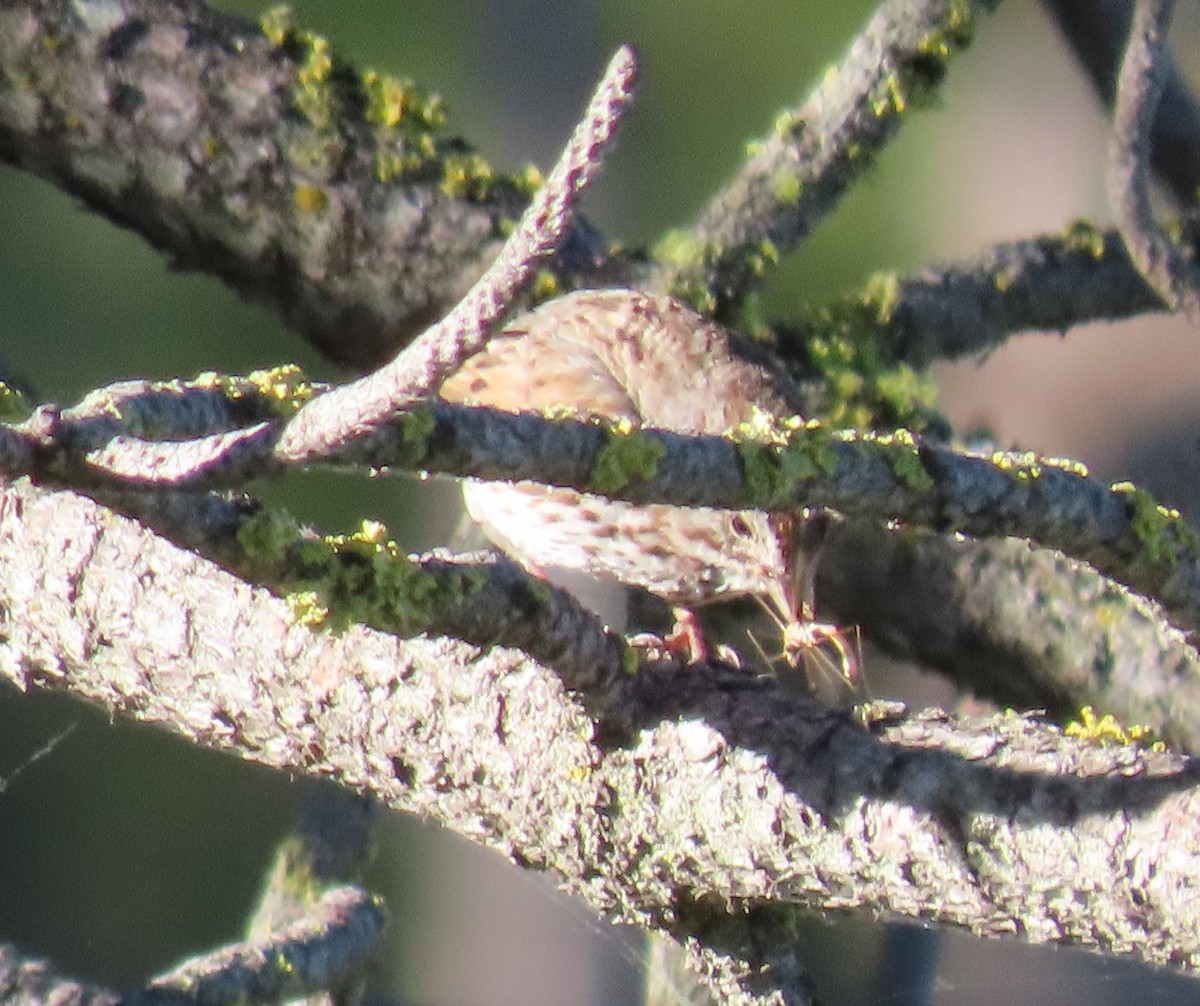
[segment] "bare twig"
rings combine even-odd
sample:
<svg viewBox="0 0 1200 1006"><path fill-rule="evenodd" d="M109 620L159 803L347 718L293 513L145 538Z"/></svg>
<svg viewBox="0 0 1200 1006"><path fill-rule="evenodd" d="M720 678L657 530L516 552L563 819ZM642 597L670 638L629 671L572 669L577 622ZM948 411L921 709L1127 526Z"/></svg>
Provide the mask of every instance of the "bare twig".
<svg viewBox="0 0 1200 1006"><path fill-rule="evenodd" d="M1168 53L1164 52L1159 55L1166 68L1164 91L1153 118L1150 158L1155 175L1170 191L1181 208L1188 210L1195 208L1200 184L1200 106ZM1132 18L1133 3L1129 0L1042 0L1044 5L1072 48L1105 106L1112 108L1116 98L1118 73Z"/></svg>
<svg viewBox="0 0 1200 1006"><path fill-rule="evenodd" d="M148 1001L165 992L170 1003L274 1003L323 991L340 991L358 982L381 944L385 920L381 906L367 893L355 887L341 887L322 896L302 918L268 937L229 946L189 961L148 983Z"/></svg>
<svg viewBox="0 0 1200 1006"><path fill-rule="evenodd" d="M285 427L275 451L286 461L302 461L330 454L350 441L366 435L396 409L432 394L444 378L483 346L491 329L509 309L513 298L532 276L535 264L555 250L564 235L574 201L595 174L603 152L631 98L636 66L632 49L626 46L615 53L586 111L556 165L492 265L451 312L399 354L395 360L368 377L312 401Z"/></svg>
<svg viewBox="0 0 1200 1006"><path fill-rule="evenodd" d="M1171 309L1184 312L1195 325L1200 326L1200 272L1155 220L1151 199L1150 150L1154 117L1169 69L1165 58L1166 36L1175 0L1137 0L1126 52L1119 79L1114 119L1109 178L1110 198L1132 262Z"/></svg>

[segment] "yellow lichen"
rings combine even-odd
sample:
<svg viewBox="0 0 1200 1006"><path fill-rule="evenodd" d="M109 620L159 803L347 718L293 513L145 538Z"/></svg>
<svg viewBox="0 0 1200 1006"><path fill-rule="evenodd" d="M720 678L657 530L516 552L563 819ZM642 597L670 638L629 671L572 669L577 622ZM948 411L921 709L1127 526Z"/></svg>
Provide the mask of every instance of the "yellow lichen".
<svg viewBox="0 0 1200 1006"><path fill-rule="evenodd" d="M1071 222L1061 233L1061 238L1064 248L1070 251L1082 251L1098 262L1104 255L1104 235L1093 223L1084 219L1078 219Z"/></svg>
<svg viewBox="0 0 1200 1006"><path fill-rule="evenodd" d="M286 416L298 411L300 407L312 398L315 392L314 385L301 368L294 364L285 364L251 372L244 379L261 399L270 404L276 414ZM226 387L226 393L233 398L243 397L243 393L237 382L230 382Z"/></svg>
<svg viewBox="0 0 1200 1006"><path fill-rule="evenodd" d="M293 200L296 207L303 213L315 213L324 211L328 206L328 197L324 189L317 186L306 184L298 184L293 191Z"/></svg>
<svg viewBox="0 0 1200 1006"><path fill-rule="evenodd" d="M456 153L448 155L443 162L443 173L439 188L447 195L457 198L479 201L487 198L496 179L493 169L483 157L473 153Z"/></svg>
<svg viewBox="0 0 1200 1006"><path fill-rule="evenodd" d="M1145 725L1122 725L1111 714L1097 715L1093 707L1085 706L1080 710L1079 719L1068 722L1064 728L1065 735L1095 743L1101 747L1124 746L1133 746L1154 751L1165 751L1165 744L1157 738L1153 728Z"/></svg>
<svg viewBox="0 0 1200 1006"><path fill-rule="evenodd" d="M279 47L283 45L295 27L293 10L290 5L282 4L273 7L264 12L259 19L259 26L262 33L272 45Z"/></svg>

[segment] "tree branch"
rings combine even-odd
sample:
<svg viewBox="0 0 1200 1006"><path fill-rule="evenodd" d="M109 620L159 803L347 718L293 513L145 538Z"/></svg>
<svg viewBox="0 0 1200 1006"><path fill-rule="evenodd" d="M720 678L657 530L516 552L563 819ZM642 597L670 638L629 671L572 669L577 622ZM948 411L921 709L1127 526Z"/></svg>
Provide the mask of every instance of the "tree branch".
<svg viewBox="0 0 1200 1006"><path fill-rule="evenodd" d="M827 71L816 89L799 108L780 114L772 134L757 143L736 176L712 199L692 229L668 235L659 245L660 273L652 283L719 315L744 295L778 254L793 249L833 208L878 152L896 135L908 112L927 103L944 78L949 61L971 41L975 13L994 6L989 0L890 0L882 4L839 65Z"/></svg>
<svg viewBox="0 0 1200 1006"><path fill-rule="evenodd" d="M1166 73L1162 97L1153 116L1150 157L1155 175L1170 191L1179 205L1187 211L1195 207L1200 186L1200 106L1168 53L1162 52L1159 57ZM1118 74L1132 19L1133 3L1129 0L1043 0L1043 4L1077 57L1104 105L1111 110L1116 100Z"/></svg>
<svg viewBox="0 0 1200 1006"><path fill-rule="evenodd" d="M1166 309L1166 305L1133 265L1119 233L1076 221L1062 233L990 246L971 258L939 267L928 267L905 277L887 273L876 277L857 295L818 311L814 321L795 330L781 328L779 350L791 360L806 361L806 338L827 330L831 320L843 321L852 340L871 346L886 364L906 363L918 369L938 360L951 360L986 353L1017 333L1033 330L1060 332L1089 322L1125 319ZM1183 224L1181 242L1186 249L1195 249L1200 238L1196 221Z"/></svg>
<svg viewBox="0 0 1200 1006"><path fill-rule="evenodd" d="M170 255L175 267L215 273L247 298L268 305L329 358L363 368L376 365L458 301L499 246L499 234L527 201L525 182L498 176L462 141L443 136L441 106L408 85L331 60L326 41L310 33L279 29L270 40L258 28L193 0L117 0L90 18L68 0L15 0L0 11L0 159L39 174ZM577 228L557 269L596 269L605 250L585 228Z"/></svg>
<svg viewBox="0 0 1200 1006"><path fill-rule="evenodd" d="M700 917L721 918L728 905L871 909L960 926L982 935L1021 931L1028 939L1070 942L1194 970L1200 961L1198 902L1185 895L1200 865L1200 842L1192 825L1200 808L1195 768L1183 757L1076 741L1029 717L954 720L938 712L911 716L894 707L869 707L865 726L782 693L774 682L715 666L698 666L686 675L650 668L633 679L623 717L631 729L601 735L553 677L508 649L480 649L443 639L398 640L358 627L334 637L297 626L280 602L78 497L13 484L0 497L1 671L17 684L69 691L117 713L161 724L191 740L278 768L331 776L374 795L394 809L420 813L546 871L605 914L686 937ZM1060 897L1063 876L1078 878L1068 898Z"/></svg>
<svg viewBox="0 0 1200 1006"><path fill-rule="evenodd" d="M1118 83L1109 174L1109 195L1130 257L1146 280L1172 310L1184 312L1195 326L1200 326L1200 271L1183 253L1183 249L1166 234L1155 219L1150 196L1150 149L1154 116L1166 81L1165 38L1174 6L1173 0L1137 0L1126 52Z"/></svg>
<svg viewBox="0 0 1200 1006"><path fill-rule="evenodd" d="M959 685L1003 708L1043 709L1059 723L1076 717L1089 704L1114 715L1123 724L1148 724L1169 743L1191 752L1200 751L1200 657L1183 634L1165 625L1157 610L1088 567L1016 539L970 540L908 530L892 531L859 520L833 527L823 547L817 582L817 611L844 624L861 626L865 635L891 653L946 672Z"/></svg>

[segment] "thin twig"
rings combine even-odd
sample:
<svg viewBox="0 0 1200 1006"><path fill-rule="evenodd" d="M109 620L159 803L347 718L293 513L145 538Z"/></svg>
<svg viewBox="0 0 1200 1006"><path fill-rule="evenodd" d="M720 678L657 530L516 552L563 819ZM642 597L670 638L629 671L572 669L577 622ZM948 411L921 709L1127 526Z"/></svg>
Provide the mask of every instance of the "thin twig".
<svg viewBox="0 0 1200 1006"><path fill-rule="evenodd" d="M1195 209L1197 190L1200 186L1200 106L1173 60L1164 52L1158 57L1166 63L1166 83L1154 117L1150 157L1155 175L1173 195L1180 208ZM1115 105L1118 74L1131 22L1133 5L1131 0L1042 0L1043 4L1065 37L1105 106L1111 109Z"/></svg>
<svg viewBox="0 0 1200 1006"><path fill-rule="evenodd" d="M692 228L672 235L658 246L661 271L655 283L702 307L719 313L753 286L776 256L797 246L839 201L916 108L926 104L945 76L947 65L970 41L976 12L992 5L981 0L891 0L881 5L839 64L825 73L817 87L801 106L778 116L773 133L758 143L736 175L711 201Z"/></svg>
<svg viewBox="0 0 1200 1006"><path fill-rule="evenodd" d="M972 257L944 265L927 267L907 275L882 275L873 279L862 291L838 303L817 307L815 320L793 330L783 325L779 339L779 353L807 363L805 343L810 335L824 336L838 318L846 321L854 345L864 342L886 362L904 362L914 367L989 352L1017 333L1038 330L1059 333L1090 322L1122 319L1165 310L1167 306L1132 264L1120 233L1078 222L1060 233L989 246ZM1199 236L1195 222L1184 225L1183 243L1195 248Z"/></svg>
<svg viewBox="0 0 1200 1006"><path fill-rule="evenodd" d="M275 1003L323 991L339 991L357 982L380 947L386 916L374 898L358 887L340 887L322 896L302 918L265 938L231 945L187 962L148 983L146 1002L151 1004L157 994L166 993L171 1003Z"/></svg>
<svg viewBox="0 0 1200 1006"><path fill-rule="evenodd" d="M1109 192L1120 230L1135 266L1171 309L1184 312L1195 326L1200 326L1200 272L1155 220L1151 197L1150 155L1154 116L1167 78L1166 38L1175 0L1137 0L1126 53L1119 78L1110 155Z"/></svg>
<svg viewBox="0 0 1200 1006"><path fill-rule="evenodd" d="M771 510L823 505L848 515L884 522L894 520L941 532L952 530L984 537L1015 534L1088 563L1104 574L1165 605L1169 617L1186 630L1200 629L1200 545L1182 520L1130 485L1110 487L1091 479L1082 465L1030 455L999 452L985 457L901 436L876 437L810 426L781 427L727 437L694 437L651 428L633 433L585 422L434 403L410 409L322 462L327 464L438 473L487 479L530 480L592 492L631 502ZM46 433L34 468L11 470L87 491L106 501L153 484L157 467L168 469L195 445L127 445L148 452L152 466L134 466L134 475L99 466L112 447L76 457L69 436L63 445ZM168 484L195 487L235 486L279 464L269 450L272 426L266 423L234 440L238 456L204 454L204 466L191 469L192 479ZM592 485L601 458L620 455L632 434L657 458L651 470L631 471L623 484ZM137 512L154 521L154 503Z"/></svg>
<svg viewBox="0 0 1200 1006"><path fill-rule="evenodd" d="M445 318L421 335L390 363L369 376L310 402L284 430L276 448L278 456L289 461L302 461L326 455L367 434L397 408L432 394L446 376L483 346L492 327L507 313L513 298L531 278L537 262L552 253L564 236L574 202L596 173L602 155L631 99L636 66L632 48L624 45L614 55L586 111L556 165L492 265Z"/></svg>

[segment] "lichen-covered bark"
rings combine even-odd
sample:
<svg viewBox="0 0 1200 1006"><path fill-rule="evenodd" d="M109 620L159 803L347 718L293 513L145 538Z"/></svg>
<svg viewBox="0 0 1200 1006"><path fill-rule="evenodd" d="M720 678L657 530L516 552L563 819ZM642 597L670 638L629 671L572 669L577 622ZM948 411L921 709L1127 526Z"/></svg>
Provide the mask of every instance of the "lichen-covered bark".
<svg viewBox="0 0 1200 1006"><path fill-rule="evenodd" d="M364 367L376 362L436 318L463 293L498 244L498 225L518 212L524 198L503 179L470 197L444 192L447 159L467 149L461 142L437 139L430 157L409 174L380 182L380 155L402 145L366 119L366 97L361 79L337 63L314 83L303 50L270 41L257 27L190 0L14 0L0 6L0 158L43 176L168 253L177 266L217 274L249 299L266 303L332 359ZM322 118L305 100L306 86L329 104L330 115Z"/></svg>
<svg viewBox="0 0 1200 1006"><path fill-rule="evenodd" d="M1195 970L1200 967L1199 841L1194 826L1200 807L1195 767L1181 756L1072 740L1032 717L958 719L876 706L866 724L788 696L772 681L717 667L644 671L636 680L622 730L602 736L554 675L507 649L480 649L447 640L400 640L359 628L334 637L294 624L281 602L81 498L15 483L0 492L0 672L19 685L64 689L123 714L162 724L195 741L279 768L328 775L373 794L393 808L422 814L556 878L605 914L689 937L689 926L710 925L717 906L863 908L953 924L985 936L1021 932L1030 940L1071 942ZM787 911L772 923L787 930ZM760 932L753 945L772 946Z"/></svg>

